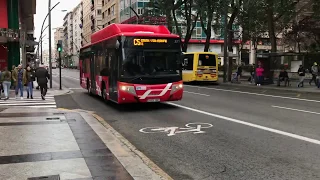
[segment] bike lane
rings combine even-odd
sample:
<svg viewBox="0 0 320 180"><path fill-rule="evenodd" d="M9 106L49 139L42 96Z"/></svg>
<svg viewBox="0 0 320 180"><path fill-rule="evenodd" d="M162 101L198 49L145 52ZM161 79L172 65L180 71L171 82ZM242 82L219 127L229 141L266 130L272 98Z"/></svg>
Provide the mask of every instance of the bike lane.
<svg viewBox="0 0 320 180"><path fill-rule="evenodd" d="M91 97L85 94L78 93L72 95L82 109L93 110L148 157L175 179L257 179L316 179L320 178L320 150L319 145L299 140L289 137L229 121L165 104L145 104L122 106L116 106L111 103L107 105L100 100ZM213 127L202 128L203 124L204 125ZM153 133L143 133L151 131ZM201 133L196 133L200 131L205 131Z"/></svg>

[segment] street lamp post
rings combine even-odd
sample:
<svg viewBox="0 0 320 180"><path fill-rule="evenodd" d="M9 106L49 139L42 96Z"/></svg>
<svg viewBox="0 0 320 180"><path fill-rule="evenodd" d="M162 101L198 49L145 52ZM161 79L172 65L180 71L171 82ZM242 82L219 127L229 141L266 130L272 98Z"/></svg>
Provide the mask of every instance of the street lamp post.
<svg viewBox="0 0 320 180"><path fill-rule="evenodd" d="M52 88L52 66L51 51L52 50L51 43L51 0L48 0L48 11L49 17L48 21L49 27L49 63L50 79L50 88Z"/></svg>
<svg viewBox="0 0 320 180"><path fill-rule="evenodd" d="M41 62L40 60L41 64L43 64L43 50L42 52L43 38L47 35L45 35L41 37L41 41L39 43L41 42L40 50L41 54L40 58Z"/></svg>
<svg viewBox="0 0 320 180"><path fill-rule="evenodd" d="M40 36L38 42L37 55L38 59L39 58L39 54L40 54L39 52L40 48L39 50L40 43L42 40L44 36L42 36ZM48 26L47 25L41 33L41 35L42 35L43 31L46 29L47 29Z"/></svg>
<svg viewBox="0 0 320 180"><path fill-rule="evenodd" d="M43 21L41 29L40 33L41 31L39 39L39 42L41 38L44 31L49 25L47 27L43 28L46 20L48 18L49 14L50 13L48 13ZM56 3L52 8L51 8L49 12L50 12L61 2ZM41 63L43 63L42 60Z"/></svg>

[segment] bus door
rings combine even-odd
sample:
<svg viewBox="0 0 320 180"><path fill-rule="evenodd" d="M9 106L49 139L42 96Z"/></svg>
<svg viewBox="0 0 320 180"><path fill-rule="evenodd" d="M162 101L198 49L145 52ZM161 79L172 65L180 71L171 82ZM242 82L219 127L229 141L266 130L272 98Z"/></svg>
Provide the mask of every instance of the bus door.
<svg viewBox="0 0 320 180"><path fill-rule="evenodd" d="M90 82L91 88L91 92L93 91L95 95L96 93L96 87L95 72L95 58L94 54L91 53L89 59L90 57L90 76L91 84Z"/></svg>
<svg viewBox="0 0 320 180"><path fill-rule="evenodd" d="M117 87L118 79L118 75L119 69L118 64L119 60L118 57L119 57L115 51L108 52L110 52L109 56L111 56L111 63L109 83L109 95L110 99L117 102L118 100L118 85Z"/></svg>

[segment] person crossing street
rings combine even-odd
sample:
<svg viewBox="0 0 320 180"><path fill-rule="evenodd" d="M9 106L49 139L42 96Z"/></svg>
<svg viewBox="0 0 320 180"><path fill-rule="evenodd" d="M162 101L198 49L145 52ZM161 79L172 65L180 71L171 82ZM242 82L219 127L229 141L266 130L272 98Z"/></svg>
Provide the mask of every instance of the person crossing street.
<svg viewBox="0 0 320 180"><path fill-rule="evenodd" d="M40 66L36 71L36 76L38 85L40 86L41 96L42 99L45 100L45 97L47 92L48 86L47 88L48 79L50 79L50 78L49 74L47 70L44 66L45 65L40 65Z"/></svg>
<svg viewBox="0 0 320 180"><path fill-rule="evenodd" d="M27 82L26 77L26 70L22 68L22 67L21 63L17 68L14 69L12 76L12 78L14 82L15 86L15 91L16 97L17 99L18 95L19 89L20 91L20 98L23 99L23 96L24 86Z"/></svg>
<svg viewBox="0 0 320 180"><path fill-rule="evenodd" d="M32 100L33 98L33 82L35 79L35 75L30 66L28 66L27 69L26 73L27 79L26 77L27 81L27 99L31 98Z"/></svg>

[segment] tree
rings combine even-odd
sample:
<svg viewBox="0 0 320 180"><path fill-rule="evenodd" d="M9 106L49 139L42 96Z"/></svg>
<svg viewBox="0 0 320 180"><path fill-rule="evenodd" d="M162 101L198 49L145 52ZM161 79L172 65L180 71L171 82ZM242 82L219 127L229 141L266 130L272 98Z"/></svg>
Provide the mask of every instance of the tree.
<svg viewBox="0 0 320 180"><path fill-rule="evenodd" d="M187 51L188 45L189 42L192 36L192 33L195 27L198 20L199 14L199 13L194 14L195 10L194 8L193 8L195 4L195 0L185 0L182 5L179 9L173 9L172 12L174 21L175 29L175 30L177 33L181 38L184 36L184 40L182 44L182 51L185 52ZM182 32L181 27L182 26L185 30L185 32ZM177 15L179 16L177 19Z"/></svg>
<svg viewBox="0 0 320 180"><path fill-rule="evenodd" d="M219 0L198 0L197 5L198 11L200 15L200 21L202 29L206 35L206 40L204 48L205 53L206 52L208 52L210 44L210 40L212 35L212 27L214 26L216 30L217 26L214 25L220 24L219 23L220 13L221 12L217 10L220 8ZM216 18L214 22L217 24L213 24L213 19Z"/></svg>

